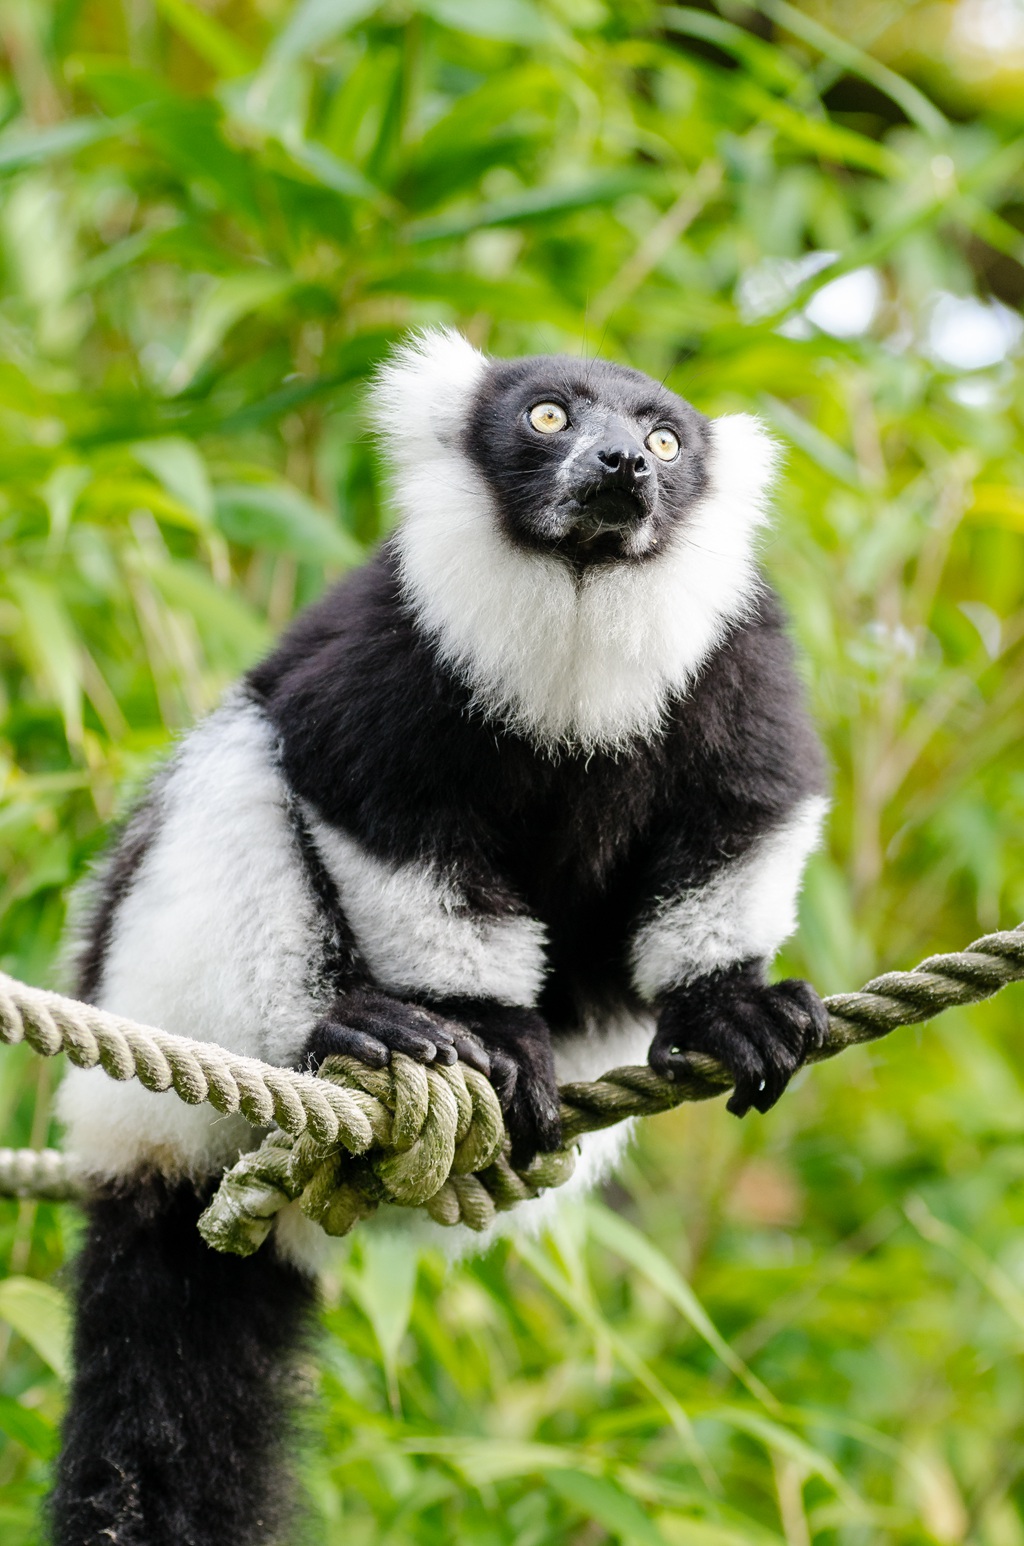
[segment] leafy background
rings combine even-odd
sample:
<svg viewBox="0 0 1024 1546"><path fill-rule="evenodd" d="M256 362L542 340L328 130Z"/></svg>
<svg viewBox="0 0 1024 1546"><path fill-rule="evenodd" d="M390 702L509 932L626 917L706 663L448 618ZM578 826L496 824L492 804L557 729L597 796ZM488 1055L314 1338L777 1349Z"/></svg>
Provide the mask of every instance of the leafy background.
<svg viewBox="0 0 1024 1546"><path fill-rule="evenodd" d="M1024 917L1024 518L1019 307L1024 289L1024 9L1019 0L824 0L694 9L629 0L3 0L0 162L0 966L32 982L51 983L69 889L152 760L262 651L291 613L370 548L389 520L359 412L366 374L406 326L452 321L488 350L600 352L662 376L706 411L757 409L789 449L767 563L790 606L835 772L830 851L814 861L791 959L826 992ZM1024 1090L1018 991L805 1075L770 1118L733 1122L717 1104L649 1122L618 1184L547 1239L453 1267L363 1240L331 1283L304 1462L314 1538L325 1543L718 1543L1024 1542ZM66 1368L62 1265L75 1239L70 1209L0 1203L0 1535L12 1546L36 1541ZM0 1131L9 1144L47 1141L55 1069L15 1048L0 1057Z"/></svg>

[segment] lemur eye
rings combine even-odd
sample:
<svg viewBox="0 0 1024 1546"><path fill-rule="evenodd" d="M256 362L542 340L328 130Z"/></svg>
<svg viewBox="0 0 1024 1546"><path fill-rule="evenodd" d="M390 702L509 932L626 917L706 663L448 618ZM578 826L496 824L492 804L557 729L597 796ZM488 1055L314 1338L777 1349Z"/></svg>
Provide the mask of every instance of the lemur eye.
<svg viewBox="0 0 1024 1546"><path fill-rule="evenodd" d="M655 429L647 438L646 444L656 457L666 462L674 460L679 453L680 448L678 439L673 432L665 428Z"/></svg>
<svg viewBox="0 0 1024 1546"><path fill-rule="evenodd" d="M548 402L541 402L529 410L529 421L533 428L543 434L553 434L565 428L568 422L568 418L564 409L556 403Z"/></svg>

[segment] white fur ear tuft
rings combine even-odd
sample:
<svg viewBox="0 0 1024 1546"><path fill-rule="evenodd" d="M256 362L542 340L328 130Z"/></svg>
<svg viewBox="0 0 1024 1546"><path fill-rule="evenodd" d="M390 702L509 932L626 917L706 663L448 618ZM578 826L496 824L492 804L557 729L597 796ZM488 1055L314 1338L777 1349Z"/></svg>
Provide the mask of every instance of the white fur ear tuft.
<svg viewBox="0 0 1024 1546"><path fill-rule="evenodd" d="M715 494L736 509L746 507L751 526L761 524L770 520L769 501L782 458L781 449L758 418L745 412L720 417L710 420L714 447L712 479Z"/></svg>
<svg viewBox="0 0 1024 1546"><path fill-rule="evenodd" d="M487 367L487 358L452 328L433 328L419 332L400 345L379 370L370 395L370 419L388 457L397 463L430 454L431 448L451 444L465 425L469 404Z"/></svg>

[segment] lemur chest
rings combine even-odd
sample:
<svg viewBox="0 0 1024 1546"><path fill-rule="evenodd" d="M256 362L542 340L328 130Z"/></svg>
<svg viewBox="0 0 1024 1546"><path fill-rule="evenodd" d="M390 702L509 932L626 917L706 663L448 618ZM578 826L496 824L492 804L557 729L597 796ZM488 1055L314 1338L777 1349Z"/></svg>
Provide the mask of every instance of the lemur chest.
<svg viewBox="0 0 1024 1546"><path fill-rule="evenodd" d="M559 984L572 992L594 990L626 981L629 941L642 907L653 842L650 791L622 779L609 780L597 774L593 780L583 777L549 793L548 798L531 802L509 819L502 836L501 866L515 895L544 928L547 942L548 994L559 991Z"/></svg>
<svg viewBox="0 0 1024 1546"><path fill-rule="evenodd" d="M617 769L547 768L539 778L497 779L474 790L428 788L409 815L409 839L387 857L357 829L325 820L307 806L314 839L335 887L359 952L381 985L396 991L444 996L484 995L510 1002L536 1002L541 992L603 992L601 984L627 981L628 941L641 905L643 873L649 858L650 797Z"/></svg>

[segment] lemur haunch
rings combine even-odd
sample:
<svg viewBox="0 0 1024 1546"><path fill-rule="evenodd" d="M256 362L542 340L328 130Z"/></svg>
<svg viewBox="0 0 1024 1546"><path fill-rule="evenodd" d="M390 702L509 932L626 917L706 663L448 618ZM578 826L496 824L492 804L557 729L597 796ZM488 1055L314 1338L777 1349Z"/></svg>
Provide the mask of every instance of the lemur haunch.
<svg viewBox="0 0 1024 1546"><path fill-rule="evenodd" d="M427 1062L466 1058L491 1076L505 1105L517 1162L559 1145L558 1083L645 1058L668 1077L690 1048L713 1053L736 1077L730 1111L768 1110L825 1029L824 1009L804 982L767 983L766 968L793 926L802 866L817 840L825 806L820 749L805 714L779 607L752 554L773 464L773 446L752 418L709 419L634 369L558 357L489 362L456 333L432 332L403 347L379 375L373 406L401 520L374 558L298 619L277 649L180 746L124 829L97 880L79 957L79 994L107 1009L280 1064L306 1068L338 1050L382 1066L396 1049ZM52 1512L57 1546L248 1546L278 1538L288 1487L281 1473L295 1356L310 1322L312 1224L283 1215L274 1245L243 1261L206 1248L194 1225L223 1166L258 1139L245 1122L72 1067L60 1095L70 1143L105 1181L80 1260L75 1376ZM604 1175L623 1139L603 1133L586 1141L573 1185L510 1216L518 1226Z"/></svg>

